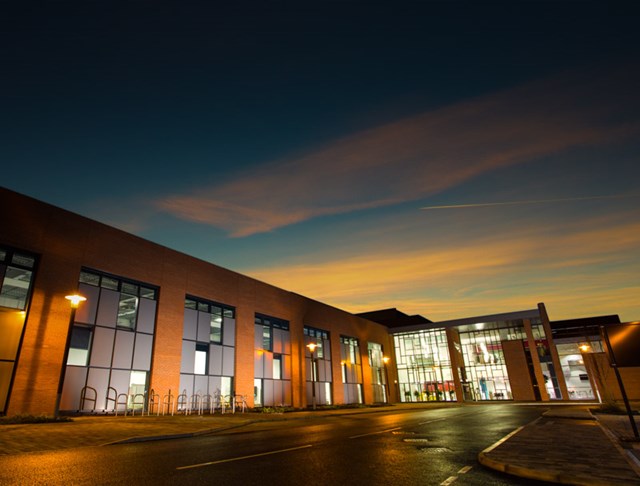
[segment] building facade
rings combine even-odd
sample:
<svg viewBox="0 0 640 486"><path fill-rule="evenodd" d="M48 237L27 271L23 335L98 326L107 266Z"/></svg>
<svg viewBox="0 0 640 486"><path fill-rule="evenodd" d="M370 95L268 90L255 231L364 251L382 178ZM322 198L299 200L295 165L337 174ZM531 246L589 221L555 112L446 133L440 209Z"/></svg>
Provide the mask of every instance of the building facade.
<svg viewBox="0 0 640 486"><path fill-rule="evenodd" d="M550 323L543 303L531 310L435 323L421 316L407 316L394 308L355 315L170 249L0 187L0 414L107 413L123 410L159 412L203 410L240 404L250 407L290 406L295 407L399 402L595 400L608 391L598 327L619 321L616 316ZM75 307L64 297L77 294L86 299ZM626 370L627 379L637 380L637 370Z"/></svg>
<svg viewBox="0 0 640 486"><path fill-rule="evenodd" d="M364 313L359 315L387 326L394 340L396 371L396 394L402 402L452 401L596 401L603 402L620 401L622 393L607 359L601 331L608 326L621 323L617 315L602 316L562 321L549 321L545 306L541 302L537 308L515 312L466 318L434 323L421 316L408 316L394 309L388 309ZM630 399L640 400L640 368L621 369L626 392Z"/></svg>
<svg viewBox="0 0 640 486"><path fill-rule="evenodd" d="M311 404L314 388L318 404L374 403L380 399L379 369L371 366L368 351L371 347L391 356L393 342L385 326L186 255L6 189L0 189L0 334L0 410L1 414L69 412L107 412L123 408L183 409L209 406L212 402L230 405L234 396L250 407L285 405L301 408ZM73 310L64 296L78 293L87 299ZM311 357L307 344L312 342L318 346Z"/></svg>

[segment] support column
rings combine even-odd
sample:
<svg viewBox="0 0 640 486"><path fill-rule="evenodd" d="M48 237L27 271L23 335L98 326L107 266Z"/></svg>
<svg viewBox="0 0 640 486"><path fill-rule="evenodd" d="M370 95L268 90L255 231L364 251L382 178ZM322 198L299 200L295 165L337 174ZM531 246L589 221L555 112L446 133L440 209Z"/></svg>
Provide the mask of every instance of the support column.
<svg viewBox="0 0 640 486"><path fill-rule="evenodd" d="M549 318L544 303L539 303L538 306L542 323L552 359L552 362L555 370L559 388L562 396L561 399L566 400L570 399L566 382L556 347L553 338Z"/></svg>
<svg viewBox="0 0 640 486"><path fill-rule="evenodd" d="M533 366L541 401L546 402L550 400L548 393L545 386L544 378L537 350L536 341L533 334L531 323L529 319L523 319L524 327L526 334Z"/></svg>
<svg viewBox="0 0 640 486"><path fill-rule="evenodd" d="M453 376L456 395L456 401L460 402L464 402L464 396L460 376L458 369L464 366L464 361L460 346L461 346L458 331L452 328L447 328L445 329L451 365L452 376Z"/></svg>

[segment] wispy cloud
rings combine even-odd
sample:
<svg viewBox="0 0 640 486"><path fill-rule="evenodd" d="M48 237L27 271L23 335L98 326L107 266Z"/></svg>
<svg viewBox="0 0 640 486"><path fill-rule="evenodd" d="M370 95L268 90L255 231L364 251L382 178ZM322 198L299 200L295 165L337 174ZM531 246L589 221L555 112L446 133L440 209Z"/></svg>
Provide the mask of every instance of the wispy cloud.
<svg viewBox="0 0 640 486"><path fill-rule="evenodd" d="M620 92L611 73L604 77L562 76L479 98L394 122L345 137L300 157L272 162L220 184L198 188L190 193L169 196L155 202L157 207L180 218L222 228L235 237L247 236L319 217L417 200L455 186L484 173L577 147L606 143L640 133L640 125L625 114L634 109ZM634 76L628 77L621 84L633 83Z"/></svg>
<svg viewBox="0 0 640 486"><path fill-rule="evenodd" d="M514 227L510 231L490 232L483 237L467 241L461 238L447 244L429 245L421 250L368 252L355 256L333 259L329 254L325 261L309 264L280 265L276 267L247 269L245 273L287 289L324 301L353 312L357 312L386 307L397 307L409 313L420 313L434 320L439 320L531 308L542 300L552 308L555 318L588 315L590 309L610 309L611 313L628 313L640 311L637 295L638 285L636 276L640 270L640 259L636 254L640 244L640 224L634 219L625 221L625 217L637 215L636 211L605 223L595 218L578 222L566 233L561 223L520 228Z"/></svg>
<svg viewBox="0 0 640 486"><path fill-rule="evenodd" d="M460 204L452 205L443 205L422 207L423 210L446 209L485 208L483 207L502 206L514 206L521 205L542 204L564 202L589 201L598 200L620 199L631 198L638 198L640 195L610 195L606 196L594 196L567 198L544 199L538 200L523 200L483 203Z"/></svg>

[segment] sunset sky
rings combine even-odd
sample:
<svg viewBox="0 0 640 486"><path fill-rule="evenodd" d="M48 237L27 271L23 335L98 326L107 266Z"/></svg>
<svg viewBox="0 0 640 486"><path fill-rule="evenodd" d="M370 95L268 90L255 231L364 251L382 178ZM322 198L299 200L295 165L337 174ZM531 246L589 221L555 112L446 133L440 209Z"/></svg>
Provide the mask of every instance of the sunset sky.
<svg viewBox="0 0 640 486"><path fill-rule="evenodd" d="M114 5L110 2L3 2L0 8L0 90L0 185L117 227L163 245L354 313L392 307L436 321L534 308L544 301L552 320L617 313L623 321L640 320L640 9L631 2L560 1L393 2L336 0L301 2L191 2L135 1Z"/></svg>

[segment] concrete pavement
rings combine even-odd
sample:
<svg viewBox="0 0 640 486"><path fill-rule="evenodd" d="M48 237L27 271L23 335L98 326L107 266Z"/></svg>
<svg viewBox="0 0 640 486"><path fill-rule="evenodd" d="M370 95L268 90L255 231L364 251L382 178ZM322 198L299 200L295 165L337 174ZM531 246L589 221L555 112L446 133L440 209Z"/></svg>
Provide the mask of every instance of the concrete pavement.
<svg viewBox="0 0 640 486"><path fill-rule="evenodd" d="M628 416L591 415L589 406L557 405L550 407L539 419L518 429L479 454L479 462L487 467L516 476L565 484L588 485L640 485L640 444L624 439L632 436ZM72 422L5 425L0 425L0 454L16 454L78 447L99 446L136 441L169 439L214 433L258 421L295 420L320 415L340 415L412 408L423 409L431 407L424 404L398 404L393 406L340 409L314 412L300 411L280 414L242 413L231 414L156 416L97 416L75 417Z"/></svg>
<svg viewBox="0 0 640 486"><path fill-rule="evenodd" d="M640 442L628 440L633 437L632 428L628 416L595 414L589 412L593 406L554 406L533 422L518 429L479 454L479 462L487 467L516 476L562 484L581 485L640 485Z"/></svg>

